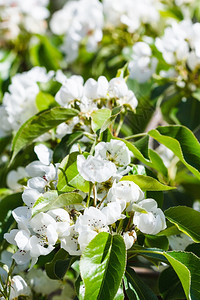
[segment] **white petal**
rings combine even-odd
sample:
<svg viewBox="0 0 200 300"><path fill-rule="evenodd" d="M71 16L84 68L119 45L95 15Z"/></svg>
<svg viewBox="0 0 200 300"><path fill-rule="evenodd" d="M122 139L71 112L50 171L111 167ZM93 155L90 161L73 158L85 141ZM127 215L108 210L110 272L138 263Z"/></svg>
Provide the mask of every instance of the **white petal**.
<svg viewBox="0 0 200 300"><path fill-rule="evenodd" d="M52 159L53 153L54 152L43 144L39 144L34 147L34 150L37 156L40 161L41 162L46 165L49 165Z"/></svg>

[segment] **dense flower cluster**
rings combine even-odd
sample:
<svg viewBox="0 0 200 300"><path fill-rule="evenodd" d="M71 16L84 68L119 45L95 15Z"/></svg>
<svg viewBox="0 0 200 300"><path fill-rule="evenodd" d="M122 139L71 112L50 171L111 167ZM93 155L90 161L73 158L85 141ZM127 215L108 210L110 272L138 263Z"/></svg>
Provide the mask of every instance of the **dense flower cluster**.
<svg viewBox="0 0 200 300"><path fill-rule="evenodd" d="M77 58L80 45L86 38L86 44L88 52L95 52L97 45L103 39L103 31L107 29L112 29L125 26L130 34L137 30L141 24L148 24L155 26L159 20L159 8L161 7L159 2L155 0L135 1L129 0L123 1L117 1L105 0L101 2L98 0L81 0L77 1L68 1L61 10L55 12L51 20L50 25L52 32L57 35L65 35L63 44L61 48L66 53L68 62L72 62Z"/></svg>
<svg viewBox="0 0 200 300"><path fill-rule="evenodd" d="M93 185L93 190L92 194L83 194L83 200L87 198L87 204L82 203L75 214L76 207L57 208L41 211L43 207L43 203L37 200L46 195L56 188L57 180L57 171L59 166L51 163L52 155L52 151L42 144L37 145L34 149L37 156L38 160L31 163L25 168L29 178L27 182L27 186L22 194L22 198L26 206L19 207L13 210L12 214L18 225L18 229L14 229L5 234L5 238L8 242L17 246L18 250L13 256L17 264L25 264L32 258L32 266L36 263L39 256L48 254L54 249L56 244L60 241L60 246L72 255L79 255L93 238L100 232L107 232L114 233L118 227L117 222L123 222L127 213L130 215L130 225L126 230L122 232L127 249L131 248L137 237L136 231L139 230L144 233L151 234L156 234L166 227L164 215L154 199L145 199L145 195L137 185L131 181L121 181L123 178L131 169L130 164L131 160L130 151L122 141L112 139L109 143L101 142L96 145L94 151L94 155L90 155L86 157L83 155L77 155L77 167L79 174ZM40 212L34 213L35 203Z"/></svg>
<svg viewBox="0 0 200 300"><path fill-rule="evenodd" d="M198 224L200 207L199 194L199 162L200 56L200 18L198 1L190 0L56 0L0 0L0 300L33 299L49 300L98 299L108 295L109 299L124 298L152 298L190 298L199 296L198 280L200 265L198 254L199 230ZM156 293L142 284L141 278L137 279L137 271L139 267L162 271ZM187 271L183 281L182 270Z"/></svg>
<svg viewBox="0 0 200 300"><path fill-rule="evenodd" d="M16 39L21 32L21 28L26 31L30 33L44 33L46 29L47 25L45 20L49 17L49 12L47 8L46 8L49 2L48 0L31 0L27 1L19 0L0 0L0 18L1 22L0 29L1 35L8 40L12 40Z"/></svg>
<svg viewBox="0 0 200 300"><path fill-rule="evenodd" d="M49 72L47 75L45 68L35 67L29 71L21 74L16 74L12 79L12 81L9 87L9 92L6 92L3 98L3 102L0 108L0 116L2 121L0 127L0 136L4 136L11 135L12 131L16 131L20 128L23 123L31 117L38 112L36 104L36 97L39 92L39 88L38 83L46 82L52 77L53 73Z"/></svg>

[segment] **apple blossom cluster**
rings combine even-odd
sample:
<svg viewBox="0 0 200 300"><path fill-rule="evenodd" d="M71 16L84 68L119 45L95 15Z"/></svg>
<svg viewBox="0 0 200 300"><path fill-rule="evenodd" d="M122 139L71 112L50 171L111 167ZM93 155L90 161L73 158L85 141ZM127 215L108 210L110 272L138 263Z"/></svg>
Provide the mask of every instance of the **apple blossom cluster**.
<svg viewBox="0 0 200 300"><path fill-rule="evenodd" d="M168 64L172 66L176 63L175 71L177 72L173 75L180 73L180 76L177 77L178 82L177 85L181 87L185 87L185 81L187 81L187 72L181 72L181 68L185 68L187 66L191 72L196 72L200 65L200 53L199 49L200 43L200 23L192 23L190 19L186 19L180 22L173 21L171 25L165 29L163 37L159 38L159 37L155 39L155 44L157 48L162 54L164 59Z"/></svg>
<svg viewBox="0 0 200 300"><path fill-rule="evenodd" d="M156 58L152 56L152 51L149 45L145 42L138 42L136 43L135 43L131 50L131 53L129 53L130 57L130 61L128 65L128 67L130 74L130 78L136 79L139 83L143 83L149 80L155 72L156 70L157 64L158 62ZM123 50L126 52L126 49Z"/></svg>
<svg viewBox="0 0 200 300"><path fill-rule="evenodd" d="M68 78L60 71L58 70L54 79L54 71L46 72L45 68L35 67L29 71L13 76L12 81L9 87L9 92L6 92L3 98L3 102L0 108L0 116L2 121L0 125L0 137L8 136L17 131L21 126L25 122L34 115L39 112L36 102L36 97L40 90L38 83L46 83L52 78L63 85L55 96L56 101L59 105L66 108L74 107L75 103L76 103L80 111L80 116L89 118L92 112L100 107L113 107L114 105L121 106L121 105L128 106L129 109L134 110L137 106L138 102L133 92L127 86L125 79L118 77L108 81L104 76L100 76L97 81L91 78L86 81L84 85L83 77L74 75ZM72 132L75 125L80 122L80 117L75 117L67 123L63 123L58 126L56 132L56 137L61 138L66 134ZM48 133L41 139L44 140L49 138Z"/></svg>
<svg viewBox="0 0 200 300"><path fill-rule="evenodd" d="M44 270L38 269L31 269L27 274L25 270L28 268L28 264L23 265L16 265L13 270L12 274L12 278L10 280L10 285L7 285L7 289L9 294L9 288L10 290L9 300L13 300L20 296L26 296L32 298L32 293L39 295L39 294L44 296L56 291L62 288L61 281L57 280L53 280L49 278ZM12 264L12 253L8 251L4 250L1 254L0 261L1 265L0 270L0 274L2 281L0 285L0 290L2 290L3 286L8 275L9 270ZM5 300L6 298L0 296L0 300ZM70 290L69 285L67 285L68 290ZM16 274L21 274L19 275Z"/></svg>
<svg viewBox="0 0 200 300"><path fill-rule="evenodd" d="M103 16L103 8L101 3L97 0L81 0L79 1L70 1L66 3L64 7L60 10L54 13L50 23L50 26L53 33L59 35L65 35L64 42L62 46L62 50L67 54L67 58L68 62L74 61L77 57L80 44L84 38L87 38L87 51L95 51L98 43L102 38Z"/></svg>
<svg viewBox="0 0 200 300"><path fill-rule="evenodd" d="M31 0L27 1L21 0L1 0L0 3L0 37L1 35L0 42L2 37L7 40L15 40L21 32L22 29L29 33L36 33L40 34L44 33L47 27L46 19L50 16L47 7L49 0Z"/></svg>
<svg viewBox="0 0 200 300"><path fill-rule="evenodd" d="M138 0L133 0L135 1L129 0L122 1L118 0L116 1L108 0L103 0L103 4L105 19L105 26L118 27L125 25L130 33L134 33L142 24L149 24L154 27L160 19L159 10L162 6L160 2L156 0L146 0L142 1Z"/></svg>
<svg viewBox="0 0 200 300"><path fill-rule="evenodd" d="M80 114L83 116L89 117L93 111L98 109L100 104L100 108L109 107L114 107L114 105L120 106L124 105L129 107L132 111L138 106L138 102L133 92L128 87L124 78L120 77L113 78L108 82L105 76L100 76L97 81L90 77L84 84L81 76L74 75L67 79L63 74L59 73L57 77L57 81L61 81L62 85L55 97L56 101L63 107L67 108L74 107L75 101L78 106L80 110Z"/></svg>
<svg viewBox="0 0 200 300"><path fill-rule="evenodd" d="M12 77L12 81L9 87L9 92L4 93L3 102L0 108L0 117L2 121L0 124L0 137L11 135L13 131L16 132L21 126L27 120L38 112L36 104L36 97L40 90L38 84L43 82L44 83L50 80L53 75L53 72L46 73L45 68L38 67L34 67L29 71L18 74Z"/></svg>
<svg viewBox="0 0 200 300"><path fill-rule="evenodd" d="M39 144L35 146L34 150L39 160L31 162L25 169L28 175L27 185L24 189L22 196L23 201L25 205L17 208L11 212L17 224L18 228L12 230L4 235L6 240L17 247L17 251L12 256L16 263L20 265L27 264L31 259L31 267L35 264L40 256L49 254L58 244L71 255L80 255L91 240L100 232L108 232L112 234L118 233L122 235L127 249L131 248L137 238L137 232L140 231L145 234L150 234L154 235L166 228L165 216L154 199L145 199L145 195L138 185L131 181L122 178L132 170L131 164L131 153L123 141L111 139L110 142L100 142L95 146L93 155L85 153L77 155L77 169L79 174L85 181L89 182L90 188L88 193L78 192L82 199L82 203L60 207L52 207L48 209L47 202L52 192L55 196L58 179L58 172L59 164L55 165L51 163L53 151L43 144ZM123 224L128 215L128 225L123 228ZM41 199L46 199L44 203Z"/></svg>
<svg viewBox="0 0 200 300"><path fill-rule="evenodd" d="M97 48L98 43L103 39L103 30L109 28L126 27L129 33L133 33L138 30L141 24L150 24L154 27L160 19L159 10L161 4L156 0L144 0L146 1L134 0L118 1L106 0L102 1L102 3L98 0L79 0L77 1L68 1L61 10L55 12L52 17L50 23L50 27L53 33L57 35L64 35L64 42L61 49L67 56L67 61L70 63L74 61L78 56L79 47L85 40L88 53L89 52L94 52Z"/></svg>

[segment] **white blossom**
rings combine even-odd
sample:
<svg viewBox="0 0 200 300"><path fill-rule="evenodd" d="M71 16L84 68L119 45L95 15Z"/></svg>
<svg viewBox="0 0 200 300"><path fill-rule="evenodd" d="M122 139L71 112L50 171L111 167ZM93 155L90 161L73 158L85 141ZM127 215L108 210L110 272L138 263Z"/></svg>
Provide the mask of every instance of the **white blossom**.
<svg viewBox="0 0 200 300"><path fill-rule="evenodd" d="M131 157L130 152L128 148L125 144L125 143L119 140L115 140L111 139L110 142L104 143L106 142L101 142L96 145L95 148L95 156L104 159L109 160L114 163L118 167L123 167L129 165L131 161Z"/></svg>
<svg viewBox="0 0 200 300"><path fill-rule="evenodd" d="M149 80L155 71L157 65L157 61L156 58L152 58L152 53L151 49L147 43L143 42L137 42L132 48L133 53L132 53L131 57L131 61L130 61L128 66L130 73L130 78L136 79L139 83L143 83Z"/></svg>
<svg viewBox="0 0 200 300"><path fill-rule="evenodd" d="M58 92L55 97L56 101L62 106L67 108L74 100L79 100L82 98L83 94L83 78L80 76L75 76L75 75L68 78L67 77L61 88Z"/></svg>
<svg viewBox="0 0 200 300"><path fill-rule="evenodd" d="M9 87L9 91L4 94L2 106L0 108L0 114L5 111L4 120L3 125L1 121L0 130L0 135L2 130L6 135L10 135L12 131L17 131L22 124L38 112L35 101L36 97L39 92L39 87L37 83L40 82L46 82L52 77L52 73L47 74L45 69L40 67L34 67L29 71L18 74L12 77L12 81Z"/></svg>
<svg viewBox="0 0 200 300"><path fill-rule="evenodd" d="M123 235L124 241L126 246L126 250L130 249L135 242L137 238L136 232L134 230L130 232L125 232Z"/></svg>
<svg viewBox="0 0 200 300"><path fill-rule="evenodd" d="M97 81L92 78L88 79L85 83L84 88L84 95L89 99L93 99L106 98L108 90L108 83L107 79L103 76L100 76Z"/></svg>
<svg viewBox="0 0 200 300"><path fill-rule="evenodd" d="M60 238L61 245L61 249L62 248L67 251L70 255L80 255L81 253L81 251L78 242L78 233L75 229L75 225L71 225L73 226L70 226L67 232L66 232L64 237Z"/></svg>
<svg viewBox="0 0 200 300"><path fill-rule="evenodd" d="M65 236L66 230L67 232L70 225L70 217L67 211L61 208L56 208L58 209L54 209L47 212L51 217L53 217L56 222L56 231L59 237Z"/></svg>
<svg viewBox="0 0 200 300"><path fill-rule="evenodd" d="M93 183L98 182L98 183L106 181L116 173L116 168L115 164L109 161L101 159L101 158L94 157L91 155L88 156L87 159L82 155L77 156L77 167L80 174L85 180L93 182Z"/></svg>
<svg viewBox="0 0 200 300"><path fill-rule="evenodd" d="M158 233L166 228L166 225L165 216L161 209L157 207L157 202L153 199L146 199L139 202L139 206L147 212L141 213L143 212L135 212L133 219L133 222L138 228L141 232L154 235Z"/></svg>
<svg viewBox="0 0 200 300"><path fill-rule="evenodd" d="M49 15L49 10L45 7L49 4L49 0L31 0L27 1L19 0L8 0L0 2L1 8L0 15L1 23L0 30L4 31L4 39L9 40L16 39L19 34L24 30L30 33L36 33L40 34L44 33L47 27L46 19L47 19Z"/></svg>
<svg viewBox="0 0 200 300"><path fill-rule="evenodd" d="M29 207L32 207L36 201L42 194L43 193L41 193L36 189L26 187L22 195L22 199L25 204Z"/></svg>
<svg viewBox="0 0 200 300"><path fill-rule="evenodd" d="M78 0L80 1L69 2L64 6L62 10L55 12L50 23L51 30L56 34L65 34L64 43L62 46L62 50L66 53L68 62L73 62L77 58L79 46L85 37L86 39L86 46L88 51L95 51L98 43L102 38L103 16L103 8L101 3L97 0Z"/></svg>
<svg viewBox="0 0 200 300"><path fill-rule="evenodd" d="M44 295L48 295L57 290L61 287L61 282L57 280L53 280L48 277L45 271L44 271L40 269L31 269L28 273L26 277L27 282L28 282L30 287L35 293Z"/></svg>
<svg viewBox="0 0 200 300"><path fill-rule="evenodd" d="M150 0L142 0L144 1L137 0L131 1L133 0L126 0L122 1L118 0L113 1L111 0L103 0L103 4L105 17L105 26L111 27L119 27L123 25L126 25L129 32L132 33L136 31L142 23L149 24L155 26L159 20L159 13L158 11L160 7L160 3L158 1Z"/></svg>
<svg viewBox="0 0 200 300"><path fill-rule="evenodd" d="M117 78L113 78L109 83L109 86L108 93L111 98L116 98L116 101L118 105L129 105L132 110L134 110L137 106L138 105L138 101L135 96L133 92L130 90L129 90L124 78L118 77Z"/></svg>
<svg viewBox="0 0 200 300"><path fill-rule="evenodd" d="M144 198L144 194L141 190L138 185L131 181L121 181L117 183L115 182L114 181L113 185L109 191L107 197L107 201L110 202L119 202L121 206L122 210L124 210L127 206L129 211L130 209L131 211L131 204L138 201L143 199Z"/></svg>
<svg viewBox="0 0 200 300"><path fill-rule="evenodd" d="M17 170L13 170L8 173L6 181L7 181L7 184L9 188L16 191L21 189L22 187L23 186L19 183L18 182L19 180L24 178L27 177L27 173L25 169L26 168L20 167L18 167Z"/></svg>
<svg viewBox="0 0 200 300"><path fill-rule="evenodd" d="M11 280L11 284L9 300L19 299L17 298L20 296L26 296L30 297L31 296L31 292L30 288L22 277L18 275L15 275Z"/></svg>
<svg viewBox="0 0 200 300"><path fill-rule="evenodd" d="M80 249L83 250L94 237L100 232L108 232L109 230L108 224L106 216L103 212L98 209L94 207L89 207L84 210L84 214L79 216L79 217L75 225L75 230L79 233L78 240L78 241L80 245Z"/></svg>

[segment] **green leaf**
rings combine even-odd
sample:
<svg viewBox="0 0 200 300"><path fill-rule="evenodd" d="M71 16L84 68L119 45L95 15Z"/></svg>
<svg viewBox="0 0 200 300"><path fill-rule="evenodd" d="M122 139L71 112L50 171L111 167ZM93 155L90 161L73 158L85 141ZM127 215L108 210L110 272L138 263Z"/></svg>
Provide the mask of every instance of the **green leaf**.
<svg viewBox="0 0 200 300"><path fill-rule="evenodd" d="M92 112L91 116L92 120L91 124L92 128L93 131L95 132L100 129L101 129L101 128L104 123L111 115L111 111L108 109L98 109L100 110L96 110Z"/></svg>
<svg viewBox="0 0 200 300"><path fill-rule="evenodd" d="M169 242L166 236L162 235L163 236L149 235L145 235L145 246L151 248L159 248L164 250L167 251L169 247Z"/></svg>
<svg viewBox="0 0 200 300"><path fill-rule="evenodd" d="M58 197L58 192L56 190L52 190L45 193L37 199L33 206L32 210L32 214L34 215L40 212L46 211L46 207L53 201Z"/></svg>
<svg viewBox="0 0 200 300"><path fill-rule="evenodd" d="M83 132L81 131L77 131L75 132L70 134L66 134L62 139L60 143L56 146L53 155L53 160L54 162L58 162L63 159L66 155L68 155L71 148L73 144L77 142L77 141L83 137Z"/></svg>
<svg viewBox="0 0 200 300"><path fill-rule="evenodd" d="M129 142L128 141L123 139L117 138L116 139L123 141L131 152L132 152L135 158L136 158L144 164L156 170L160 173L162 173L166 178L168 175L168 171L163 162L160 156L154 151L150 149L148 149L148 146L149 136L146 136L133 143Z"/></svg>
<svg viewBox="0 0 200 300"><path fill-rule="evenodd" d="M4 137L0 137L0 154L3 152L6 147L10 142L11 140L11 136L8 136Z"/></svg>
<svg viewBox="0 0 200 300"><path fill-rule="evenodd" d="M58 251L55 255L52 261L48 263L46 263L45 268L47 274L49 278L57 280L63 278L68 269L72 263L72 258L68 253L68 252L61 248Z"/></svg>
<svg viewBox="0 0 200 300"><path fill-rule="evenodd" d="M37 95L36 98L36 105L39 111L41 111L57 106L59 106L57 102L56 102L54 98L51 94L40 91Z"/></svg>
<svg viewBox="0 0 200 300"><path fill-rule="evenodd" d="M177 125L172 126L167 126L159 127L156 129L149 131L148 134L160 143L164 145L172 151L189 170L200 180L200 154L199 156L200 150L200 145L192 132L187 128L183 126Z"/></svg>
<svg viewBox="0 0 200 300"><path fill-rule="evenodd" d="M130 300L157 300L157 298L156 296L150 288L140 279L132 268L128 267L127 267L124 280L125 290L127 295Z"/></svg>
<svg viewBox="0 0 200 300"><path fill-rule="evenodd" d="M164 235L164 236L179 235L181 233L178 228L174 225L170 224L173 226L168 227L164 230L157 234L157 236L159 236Z"/></svg>
<svg viewBox="0 0 200 300"><path fill-rule="evenodd" d="M184 206L178 206L176 207L172 207L166 210L165 213L166 218L172 223L176 225L177 226L179 230L183 232L189 236L196 242L200 242L200 212L197 211L191 208Z"/></svg>
<svg viewBox="0 0 200 300"><path fill-rule="evenodd" d="M169 300L184 299L185 297L185 293L184 293L182 285L176 273L172 267L169 267L163 271L160 275L159 280L159 290L164 300Z"/></svg>
<svg viewBox="0 0 200 300"><path fill-rule="evenodd" d="M149 156L149 157L151 161L154 166L154 168L164 175L166 177L168 177L168 170L164 164L163 161L156 151L155 151L151 149L148 150Z"/></svg>
<svg viewBox="0 0 200 300"><path fill-rule="evenodd" d="M74 192L70 192L62 194L58 196L58 192L56 191L49 191L51 192L47 192L40 197L35 203L32 210L32 214L34 215L37 213L50 210L51 209L63 207L70 205L79 204L81 204L83 200L82 196L79 194Z"/></svg>
<svg viewBox="0 0 200 300"><path fill-rule="evenodd" d="M192 300L196 300L200 299L200 284L199 286L200 278L200 260L198 257L191 253L179 251L171 251L165 252L159 249L154 248L150 249L141 249L132 250L128 251L133 254L138 254L146 257L150 257L156 259L156 258L163 261L167 260L171 265L178 276L180 280L184 290L187 299Z"/></svg>
<svg viewBox="0 0 200 300"><path fill-rule="evenodd" d="M38 66L45 66L47 70L55 70L60 69L60 63L62 58L62 54L61 53L51 42L49 38L49 37L37 34L36 36L35 34L35 39L32 44L31 42L30 53L31 64Z"/></svg>
<svg viewBox="0 0 200 300"><path fill-rule="evenodd" d="M12 156L11 163L13 160L18 152L28 145L35 139L41 135L47 132L51 129L68 120L72 118L78 114L78 111L73 109L68 109L60 107L56 107L39 113L34 116L27 121L21 126L13 140L12 147L13 154Z"/></svg>
<svg viewBox="0 0 200 300"><path fill-rule="evenodd" d="M0 243L4 240L3 239L4 233L8 232L9 229L14 220L12 216L12 210L22 205L23 205L22 197L20 196L23 194L19 193L15 193L7 196L3 198L0 202Z"/></svg>
<svg viewBox="0 0 200 300"><path fill-rule="evenodd" d="M196 91L192 93L192 96L199 101L200 101L200 89L197 89Z"/></svg>
<svg viewBox="0 0 200 300"><path fill-rule="evenodd" d="M189 299L191 282L191 274L189 269L185 266L184 257L184 253L174 252L168 252L170 253L166 253L165 256L166 257L173 268L178 276L182 284L187 299ZM185 253L187 257L190 253Z"/></svg>
<svg viewBox="0 0 200 300"><path fill-rule="evenodd" d="M129 74L128 63L126 63L122 68L118 69L116 77L120 77L125 79L126 80L129 76L130 72Z"/></svg>
<svg viewBox="0 0 200 300"><path fill-rule="evenodd" d="M113 236L106 232L102 232L97 235L89 244L85 249L82 255L80 262L80 268L81 276L84 282L85 286L85 295L84 300L96 300L94 299L103 300L112 300L116 294L118 290L125 270L126 262L126 250L123 238L119 235L115 235Z"/></svg>
<svg viewBox="0 0 200 300"><path fill-rule="evenodd" d="M77 156L81 153L77 152L70 153L66 158L65 157L61 163L60 168L58 175L58 183L57 187L58 191L63 191L61 192L69 191L69 189L73 189L73 187L82 191L86 193L89 191L89 182L86 181L79 173L77 169Z"/></svg>
<svg viewBox="0 0 200 300"><path fill-rule="evenodd" d="M100 131L100 135L101 134L114 122L116 118L121 112L123 108L122 106L117 106L119 107L115 107L112 111L111 116L105 120L101 127Z"/></svg>
<svg viewBox="0 0 200 300"><path fill-rule="evenodd" d="M119 181L129 180L127 181L132 181L136 184L144 191L165 191L175 189L174 187L168 186L161 183L155 179L149 176L141 175L127 175L129 176L125 176Z"/></svg>
<svg viewBox="0 0 200 300"><path fill-rule="evenodd" d="M124 300L124 297L123 284L121 284L118 290L116 295L115 296L114 300Z"/></svg>

